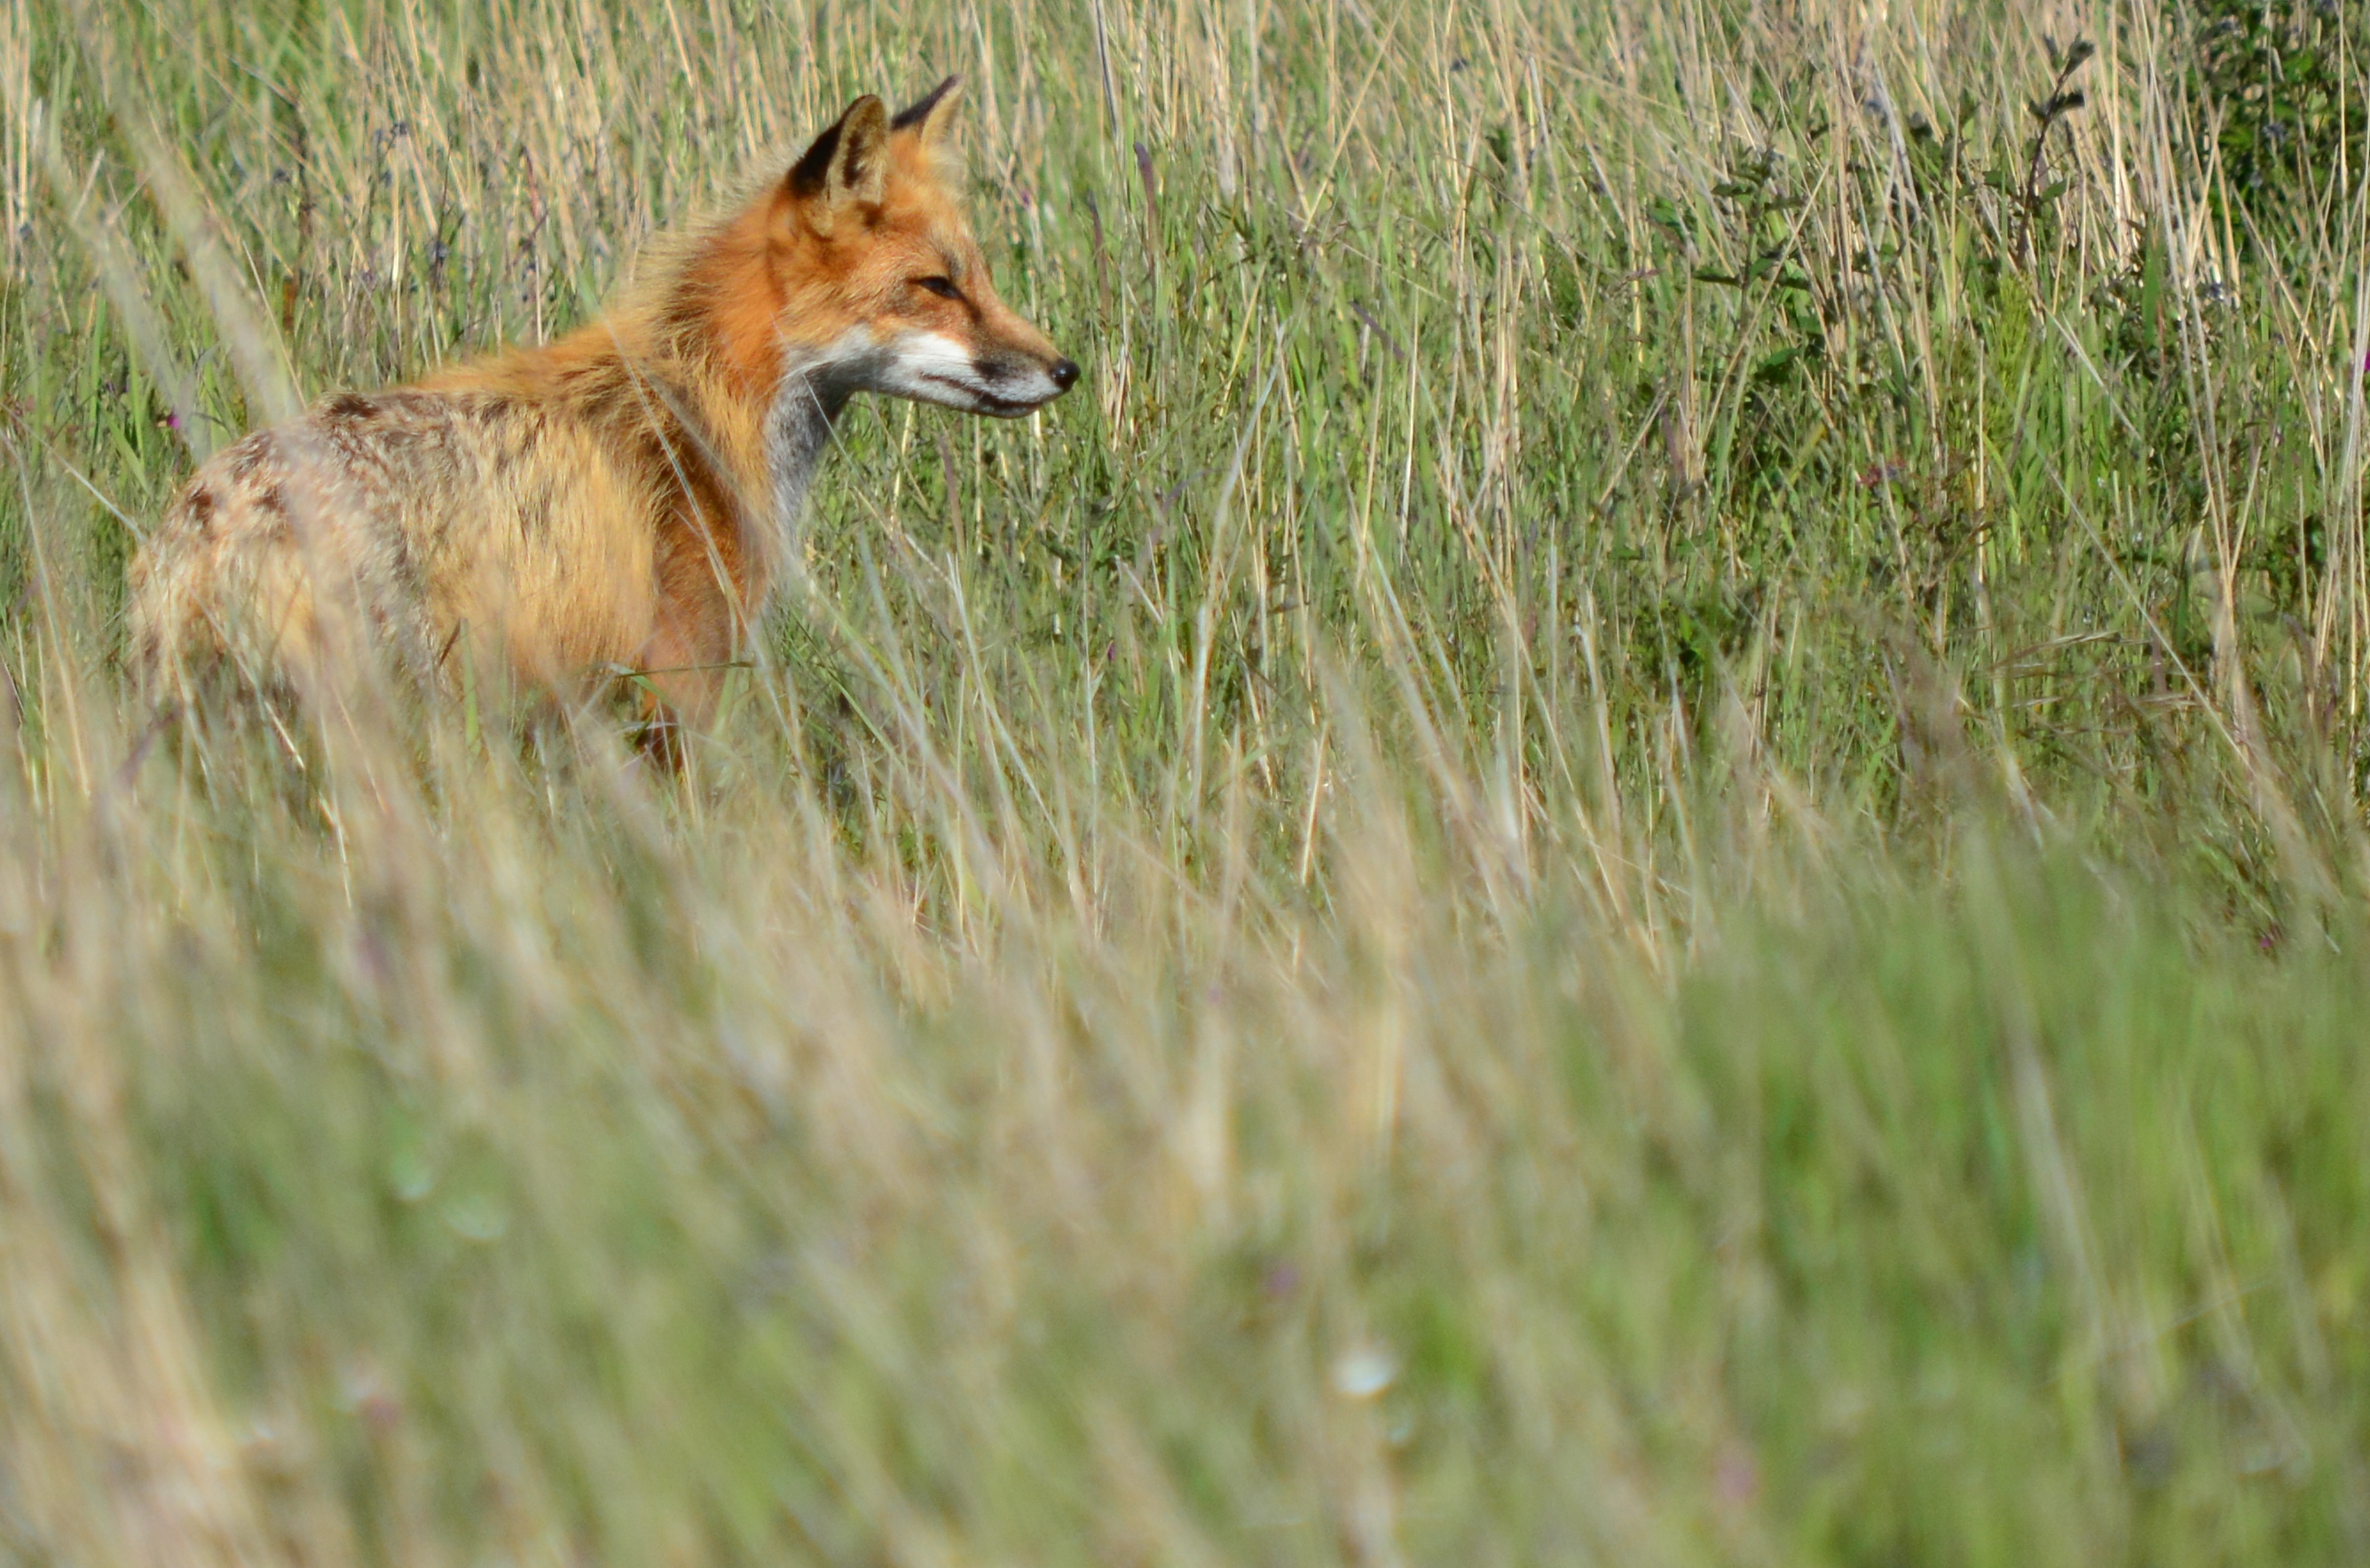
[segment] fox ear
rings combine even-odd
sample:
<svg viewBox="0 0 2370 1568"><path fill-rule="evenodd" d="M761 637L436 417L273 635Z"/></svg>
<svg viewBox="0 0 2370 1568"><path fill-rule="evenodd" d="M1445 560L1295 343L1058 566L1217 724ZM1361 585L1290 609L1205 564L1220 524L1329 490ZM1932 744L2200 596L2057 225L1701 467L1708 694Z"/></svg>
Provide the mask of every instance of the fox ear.
<svg viewBox="0 0 2370 1568"><path fill-rule="evenodd" d="M934 144L943 138L950 120L950 111L961 98L961 76L955 75L948 77L925 96L899 112L892 122L892 130L915 132L926 145Z"/></svg>
<svg viewBox="0 0 2370 1568"><path fill-rule="evenodd" d="M881 99L869 95L857 99L835 124L822 133L792 168L786 183L789 193L810 204L810 219L820 233L828 233L837 213L852 203L877 204L885 193L890 121Z"/></svg>

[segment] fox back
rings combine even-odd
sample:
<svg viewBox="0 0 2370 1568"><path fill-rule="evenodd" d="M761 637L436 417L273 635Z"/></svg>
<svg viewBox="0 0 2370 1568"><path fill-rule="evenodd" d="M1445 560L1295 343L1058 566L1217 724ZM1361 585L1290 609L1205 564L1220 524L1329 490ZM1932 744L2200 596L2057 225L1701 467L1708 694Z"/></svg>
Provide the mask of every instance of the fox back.
<svg viewBox="0 0 2370 1568"><path fill-rule="evenodd" d="M893 119L878 98L862 97L789 167L719 221L656 247L640 277L603 316L564 338L450 367L408 387L332 397L293 421L250 434L201 465L173 502L130 571L130 658L137 679L155 698L190 699L214 672L258 691L314 690L348 681L368 661L431 688L454 684L462 667L570 694L631 671L661 723L700 721L765 604L835 420L852 394L869 390L1004 419L1026 416L1068 389L1078 369L998 298L954 195L944 134L958 85L952 78Z"/></svg>

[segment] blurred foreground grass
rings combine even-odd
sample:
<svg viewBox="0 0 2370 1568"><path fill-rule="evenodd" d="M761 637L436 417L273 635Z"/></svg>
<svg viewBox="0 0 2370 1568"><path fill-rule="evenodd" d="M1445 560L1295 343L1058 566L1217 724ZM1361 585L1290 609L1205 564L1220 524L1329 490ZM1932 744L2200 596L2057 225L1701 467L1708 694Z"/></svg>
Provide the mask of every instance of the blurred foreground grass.
<svg viewBox="0 0 2370 1568"><path fill-rule="evenodd" d="M26 1562L2301 1562L2370 1555L2364 766L2363 12L2354 5L1749 6L1740 4L791 6L9 5L1 14L0 442L0 1557ZM856 411L807 528L806 582L686 782L648 778L600 722L536 732L473 710L305 742L160 728L113 671L123 559L190 462L269 407L580 319L634 249L869 91L913 87L969 72L977 217L1006 294L1090 368L1076 396L1019 428L883 404Z"/></svg>

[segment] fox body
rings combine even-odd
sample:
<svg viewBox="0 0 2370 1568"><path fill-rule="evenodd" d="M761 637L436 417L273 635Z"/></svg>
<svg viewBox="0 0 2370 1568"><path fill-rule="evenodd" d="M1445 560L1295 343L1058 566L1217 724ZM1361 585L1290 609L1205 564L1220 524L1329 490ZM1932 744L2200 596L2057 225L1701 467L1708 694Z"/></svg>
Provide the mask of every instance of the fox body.
<svg viewBox="0 0 2370 1568"><path fill-rule="evenodd" d="M453 685L461 663L539 687L581 691L622 670L644 673L657 717L698 721L713 705L719 668L737 656L775 582L811 479L847 398L869 390L1003 418L1030 413L1070 386L1078 368L999 300L950 190L942 144L955 79L892 119L878 98L860 98L787 172L723 219L667 246L606 314L559 340L450 367L409 387L332 397L295 421L248 435L200 467L132 567L129 656L137 678L159 698L178 694L217 667L266 689L339 680L354 657L385 660L428 686Z"/></svg>

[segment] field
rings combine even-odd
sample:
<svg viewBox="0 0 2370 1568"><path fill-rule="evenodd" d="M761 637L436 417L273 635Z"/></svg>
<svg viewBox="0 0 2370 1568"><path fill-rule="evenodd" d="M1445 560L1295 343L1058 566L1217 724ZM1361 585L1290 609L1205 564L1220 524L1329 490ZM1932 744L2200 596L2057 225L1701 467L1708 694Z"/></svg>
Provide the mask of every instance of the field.
<svg viewBox="0 0 2370 1568"><path fill-rule="evenodd" d="M2363 513L2370 244L2361 1L1686 0L0 0L0 1564L2285 1564L2370 1559L2370 562ZM589 316L648 238L777 170L858 92L911 95L961 70L973 216L1005 297L1087 367L1076 393L1017 425L860 401L819 482L796 583L682 776L648 767L605 714L554 727L470 698L309 733L166 722L120 669L123 566L193 461L267 416Z"/></svg>

